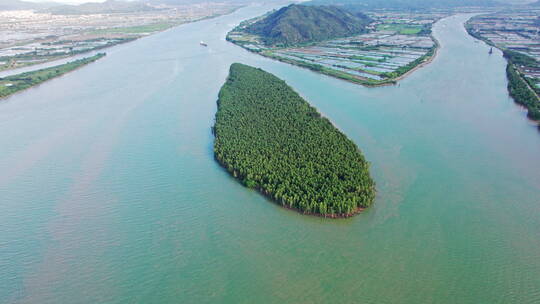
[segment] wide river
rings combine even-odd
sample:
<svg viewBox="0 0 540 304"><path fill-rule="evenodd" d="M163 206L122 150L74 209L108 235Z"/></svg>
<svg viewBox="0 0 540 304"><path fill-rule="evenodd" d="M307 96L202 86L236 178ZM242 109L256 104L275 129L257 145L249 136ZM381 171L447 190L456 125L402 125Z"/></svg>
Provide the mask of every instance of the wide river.
<svg viewBox="0 0 540 304"><path fill-rule="evenodd" d="M438 22L433 31L443 47L435 61L402 81L397 87L366 88L261 57L224 41L225 33L241 20L264 13L269 7L252 6L223 17L185 25L109 50L107 58L0 102L0 303L540 303L540 133L507 95L504 60L498 50L490 57L487 46L468 36L463 27L468 15L453 16ZM233 61L263 67L289 83L357 143L371 163L379 194L373 208L349 220L327 220L298 214L279 207L236 182L213 160L211 128L215 114L217 94ZM201 39L210 44L206 49L198 44Z"/></svg>

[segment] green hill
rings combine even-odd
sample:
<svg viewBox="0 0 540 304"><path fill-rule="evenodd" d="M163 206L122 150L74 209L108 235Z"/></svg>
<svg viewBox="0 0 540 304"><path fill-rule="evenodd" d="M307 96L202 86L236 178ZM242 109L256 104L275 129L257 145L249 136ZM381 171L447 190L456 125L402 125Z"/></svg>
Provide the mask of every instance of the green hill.
<svg viewBox="0 0 540 304"><path fill-rule="evenodd" d="M287 46L330 39L340 37L351 36L365 32L365 27L372 21L368 17L360 13L355 14L334 6L317 6L295 5L294 4L282 8L272 13L266 17L246 27L245 31L249 33L259 35L267 45L282 45Z"/></svg>

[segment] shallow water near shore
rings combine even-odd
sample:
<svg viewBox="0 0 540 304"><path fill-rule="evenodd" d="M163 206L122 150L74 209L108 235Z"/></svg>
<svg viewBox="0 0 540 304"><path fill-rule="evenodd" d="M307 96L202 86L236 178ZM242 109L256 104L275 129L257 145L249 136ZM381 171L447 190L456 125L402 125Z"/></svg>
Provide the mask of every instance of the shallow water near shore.
<svg viewBox="0 0 540 304"><path fill-rule="evenodd" d="M265 13L271 7L251 6L226 16L185 25L108 50L106 58L0 102L0 303L17 303L385 303L539 303L540 291L540 134L506 92L505 61L499 51L490 56L488 47L468 36L462 25L468 15L451 16L439 22L433 31L442 46L435 60L400 82L399 86L366 88L252 54L223 40L227 31L242 20ZM245 188L232 178L213 160L211 131L218 92L233 61L258 66L283 79L357 143L371 164L379 195L373 207L353 218L336 220L305 216L272 204L256 192ZM201 39L210 45L206 48L199 45Z"/></svg>

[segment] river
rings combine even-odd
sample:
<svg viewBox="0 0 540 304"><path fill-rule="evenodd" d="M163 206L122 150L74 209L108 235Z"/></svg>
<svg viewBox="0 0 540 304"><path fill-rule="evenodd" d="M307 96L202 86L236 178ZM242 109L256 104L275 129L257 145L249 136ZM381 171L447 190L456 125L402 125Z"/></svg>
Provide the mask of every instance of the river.
<svg viewBox="0 0 540 304"><path fill-rule="evenodd" d="M442 46L436 59L394 87L366 88L258 56L224 41L225 33L243 19L264 13L269 7L253 5L226 16L185 25L107 50L108 55L96 63L0 101L0 303L540 303L540 133L507 95L504 58L497 50L490 57L487 46L468 36L463 27L468 15L451 16L437 23L433 31ZM216 109L216 97L233 61L259 66L285 80L357 143L371 163L379 194L373 207L352 219L328 220L302 215L279 207L236 182L213 160L211 128ZM201 39L208 43L207 49L198 44Z"/></svg>

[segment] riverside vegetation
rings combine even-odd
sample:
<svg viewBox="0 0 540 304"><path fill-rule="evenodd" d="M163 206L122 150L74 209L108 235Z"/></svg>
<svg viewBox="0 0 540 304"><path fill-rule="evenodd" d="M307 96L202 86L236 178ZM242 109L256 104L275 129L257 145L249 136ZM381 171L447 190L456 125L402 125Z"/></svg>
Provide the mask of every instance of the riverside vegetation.
<svg viewBox="0 0 540 304"><path fill-rule="evenodd" d="M39 51L35 50L30 52L21 52L17 54L8 56L0 56L0 67L0 71L31 66L86 53L95 52L107 48L136 40L136 37L126 37L124 38L94 38L82 40L63 40L52 42L43 42L39 43L42 47ZM68 45L77 45L77 47L65 47ZM1 50L9 52L10 48Z"/></svg>
<svg viewBox="0 0 540 304"><path fill-rule="evenodd" d="M60 65L38 70L0 78L0 98L4 98L10 95L20 91L42 83L50 79L60 76L99 59L105 56L105 53L99 53L93 56L77 60Z"/></svg>
<svg viewBox="0 0 540 304"><path fill-rule="evenodd" d="M214 150L217 161L231 174L246 186L257 190L286 208L295 209L303 213L336 218L351 216L370 206L375 198L374 183L369 174L369 166L356 145L322 116L282 80L263 70L237 63L231 66L229 76L219 93L218 108L214 129L215 139Z"/></svg>
<svg viewBox="0 0 540 304"><path fill-rule="evenodd" d="M535 89L535 85L531 82L529 78L524 77L516 66L539 66L535 59L520 53L508 50L504 50L504 55L508 62L507 69L506 69L508 81L508 89L515 102L527 108L528 111L527 116L531 119L536 120L540 120L540 99Z"/></svg>

